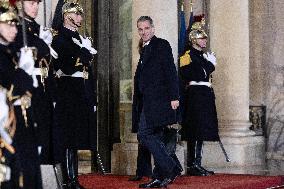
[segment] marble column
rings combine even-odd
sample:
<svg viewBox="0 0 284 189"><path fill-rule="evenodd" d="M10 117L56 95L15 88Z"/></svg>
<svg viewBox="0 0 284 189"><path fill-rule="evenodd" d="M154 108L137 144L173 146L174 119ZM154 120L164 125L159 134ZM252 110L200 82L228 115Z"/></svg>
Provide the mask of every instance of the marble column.
<svg viewBox="0 0 284 189"><path fill-rule="evenodd" d="M54 15L55 10L58 0L46 0L46 23L48 27L50 27L52 23L53 13ZM44 25L44 5L43 0L40 4L39 11L39 13L36 19L36 20L40 25Z"/></svg>
<svg viewBox="0 0 284 189"><path fill-rule="evenodd" d="M204 156L203 161L206 166L217 168L217 171L225 167L231 167L226 171L231 171L234 169L241 172L247 172L244 166L255 166L264 165L265 151L264 138L261 136L255 136L255 133L249 129L251 124L249 121L249 54L250 50L249 37L249 0L242 0L238 1L230 0L210 0L210 24L209 28L210 34L210 45L212 51L216 52L218 65L213 76L213 85L216 95L216 101L218 114L220 135L231 161L230 163L226 163L220 148L217 143L206 143L204 151Z"/></svg>
<svg viewBox="0 0 284 189"><path fill-rule="evenodd" d="M155 28L155 32L156 36L168 40L172 48L176 65L177 63L178 35L178 27L177 8L178 8L176 0L169 0L165 1L163 0L142 0L133 0L132 3L132 78L135 72L139 57L138 48L137 50L138 45L139 37L137 30L136 22L139 17L145 15L151 16L154 22ZM136 134L131 134L131 121L129 121L129 113L131 113L131 103L121 103L120 119L122 139L122 143L114 144L113 148L112 157L112 173L117 174L124 174L131 175L135 174L136 168L136 162L138 145L137 140ZM183 149L179 144L177 147L177 152L183 165L184 154Z"/></svg>

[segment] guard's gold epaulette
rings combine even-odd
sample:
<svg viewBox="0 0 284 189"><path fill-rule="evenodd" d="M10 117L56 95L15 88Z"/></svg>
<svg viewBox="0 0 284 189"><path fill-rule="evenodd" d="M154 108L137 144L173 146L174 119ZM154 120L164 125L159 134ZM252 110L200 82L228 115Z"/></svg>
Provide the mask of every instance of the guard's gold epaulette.
<svg viewBox="0 0 284 189"><path fill-rule="evenodd" d="M180 67L182 67L188 65L192 62L190 55L190 50L189 50L185 52L185 54L180 57Z"/></svg>

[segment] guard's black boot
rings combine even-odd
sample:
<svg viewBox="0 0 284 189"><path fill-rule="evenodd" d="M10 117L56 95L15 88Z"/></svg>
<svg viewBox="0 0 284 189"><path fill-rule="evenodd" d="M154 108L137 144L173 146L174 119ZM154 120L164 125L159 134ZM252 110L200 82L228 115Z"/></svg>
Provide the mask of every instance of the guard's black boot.
<svg viewBox="0 0 284 189"><path fill-rule="evenodd" d="M201 160L199 156L198 158L197 147L197 141L188 141L187 144L187 175L196 176L205 176L205 174L203 170L198 165Z"/></svg>
<svg viewBox="0 0 284 189"><path fill-rule="evenodd" d="M188 156L187 163L188 167L187 170L187 174L193 176L207 176L212 175L215 173L207 170L201 166L202 153L202 149L203 141L190 141L186 144L188 144Z"/></svg>
<svg viewBox="0 0 284 189"><path fill-rule="evenodd" d="M202 152L203 141L197 141L196 144L196 163L198 166L198 168L202 170L201 173L202 171L205 175L206 176L213 175L214 173L213 171L209 171L205 169L205 168L201 166Z"/></svg>
<svg viewBox="0 0 284 189"><path fill-rule="evenodd" d="M66 166L62 166L62 164L60 163L55 165L54 166L54 170L55 174L58 187L58 189L71 189L71 185L69 184L67 171Z"/></svg>
<svg viewBox="0 0 284 189"><path fill-rule="evenodd" d="M83 186L79 184L78 177L78 161L77 150L67 149L66 154L66 162L68 173L68 177L70 181L71 188L69 189L86 189Z"/></svg>

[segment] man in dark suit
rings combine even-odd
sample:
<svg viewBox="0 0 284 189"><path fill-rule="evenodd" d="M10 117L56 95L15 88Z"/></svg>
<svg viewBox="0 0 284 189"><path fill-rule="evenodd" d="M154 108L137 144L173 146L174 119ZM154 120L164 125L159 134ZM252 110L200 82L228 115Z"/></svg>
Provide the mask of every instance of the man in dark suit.
<svg viewBox="0 0 284 189"><path fill-rule="evenodd" d="M138 143L138 149L137 162L136 175L132 176L127 180L130 181L141 181L144 176L147 177L151 177L152 175L152 170L151 155L150 151L144 146L142 144ZM139 40L138 51L141 57L143 56L142 52L143 48L143 40L141 39ZM136 133L137 135L137 127L134 125L137 124L134 120L132 123L133 123L132 133ZM133 107L134 109L135 104L133 103L134 106Z"/></svg>
<svg viewBox="0 0 284 189"><path fill-rule="evenodd" d="M133 112L133 131L137 131L138 140L140 144L146 147L151 153L153 155L155 167L152 180L148 183L140 184L139 188L159 188L167 186L170 183L179 175L181 171L177 158L173 158L166 148L164 141L165 132L168 126L177 122L176 115L176 110L179 105L179 99L177 75L171 48L169 42L163 39L157 38L154 34L155 30L152 19L148 16L141 16L137 22L137 26L139 35L143 41L140 59L137 68L134 79Z"/></svg>

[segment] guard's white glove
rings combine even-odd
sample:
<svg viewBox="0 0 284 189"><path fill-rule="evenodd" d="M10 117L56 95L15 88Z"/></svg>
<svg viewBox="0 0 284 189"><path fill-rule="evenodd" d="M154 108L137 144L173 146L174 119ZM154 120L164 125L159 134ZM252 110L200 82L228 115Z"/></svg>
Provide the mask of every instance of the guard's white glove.
<svg viewBox="0 0 284 189"><path fill-rule="evenodd" d="M0 166L0 181L1 183L7 181L11 180L11 169L10 167L6 165L1 163Z"/></svg>
<svg viewBox="0 0 284 189"><path fill-rule="evenodd" d="M211 53L207 52L208 53L204 53L203 56L204 58L210 62L215 66L217 65L216 58L215 54L212 52Z"/></svg>
<svg viewBox="0 0 284 189"><path fill-rule="evenodd" d="M9 116L9 107L6 100L7 100L7 95L6 97L7 92L6 89L0 89L0 135L1 137L6 143L11 144L12 144L12 140L10 136L7 132L5 128L4 128L6 123L8 122Z"/></svg>
<svg viewBox="0 0 284 189"><path fill-rule="evenodd" d="M90 39L89 38L85 38L80 35L80 38L82 42L82 46L89 50L91 54L97 54L97 51L92 47L92 43Z"/></svg>
<svg viewBox="0 0 284 189"><path fill-rule="evenodd" d="M1 126L2 128L7 121L9 116L9 108L6 101L6 90L0 89L0 128Z"/></svg>
<svg viewBox="0 0 284 189"><path fill-rule="evenodd" d="M38 81L35 74L32 75L33 83L33 87L37 88L38 86Z"/></svg>
<svg viewBox="0 0 284 189"><path fill-rule="evenodd" d="M98 111L97 110L96 106L94 106L94 112Z"/></svg>
<svg viewBox="0 0 284 189"><path fill-rule="evenodd" d="M48 45L50 45L52 42L53 36L51 31L49 30L51 29L45 28L42 26L40 26L40 32L39 37Z"/></svg>
<svg viewBox="0 0 284 189"><path fill-rule="evenodd" d="M40 26L40 33L39 37L49 46L51 56L56 59L58 58L58 54L57 53L51 46L52 40L53 40L53 36L51 30L47 28L45 28L42 26Z"/></svg>
<svg viewBox="0 0 284 189"><path fill-rule="evenodd" d="M28 75L32 75L33 73L35 62L33 56L33 54L32 49L23 47L20 51L21 51L19 62L19 68L23 69Z"/></svg>
<svg viewBox="0 0 284 189"><path fill-rule="evenodd" d="M34 69L35 62L33 57L33 53L31 48L27 48L23 47L22 49L21 47L21 52L19 62L19 68L23 69L27 74L32 76L33 80L33 85L34 87L38 87L38 82L35 74L33 73Z"/></svg>
<svg viewBox="0 0 284 189"><path fill-rule="evenodd" d="M89 38L85 38L80 35L80 40L81 38L82 43L77 39L76 38L72 38L73 42L78 45L78 46L82 48L83 47L84 47L89 50L90 53L94 55L95 54L97 54L97 50L92 47L92 44L90 39Z"/></svg>

